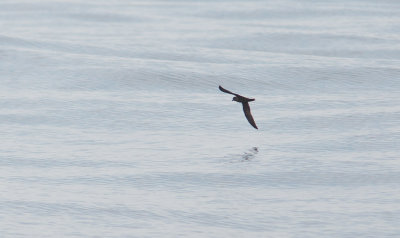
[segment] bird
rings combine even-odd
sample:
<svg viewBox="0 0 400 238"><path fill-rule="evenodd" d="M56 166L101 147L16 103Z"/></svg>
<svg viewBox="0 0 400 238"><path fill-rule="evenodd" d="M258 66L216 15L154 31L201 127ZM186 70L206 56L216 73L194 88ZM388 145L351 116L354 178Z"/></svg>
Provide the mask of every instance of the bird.
<svg viewBox="0 0 400 238"><path fill-rule="evenodd" d="M248 98L232 92L226 89L219 85L219 88L222 92L230 94L235 95L235 97L233 97L232 101L236 101L237 102L242 103L244 113L246 118L251 125L256 129L258 129L258 128L254 120L250 109L249 102L254 101L256 100L254 99Z"/></svg>

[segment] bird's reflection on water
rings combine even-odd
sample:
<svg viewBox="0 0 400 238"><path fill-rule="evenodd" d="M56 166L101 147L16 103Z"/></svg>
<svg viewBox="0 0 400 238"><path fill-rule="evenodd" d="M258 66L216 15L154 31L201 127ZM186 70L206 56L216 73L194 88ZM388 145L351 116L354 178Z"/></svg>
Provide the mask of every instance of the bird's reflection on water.
<svg viewBox="0 0 400 238"><path fill-rule="evenodd" d="M251 147L251 148L247 150L242 153L232 154L226 155L225 158L229 158L230 162L230 163L243 162L247 161L251 161L256 158L256 154L257 155L259 151L258 147Z"/></svg>
<svg viewBox="0 0 400 238"><path fill-rule="evenodd" d="M254 159L258 152L258 147L252 147L252 148L242 154L241 157L243 161L246 161Z"/></svg>

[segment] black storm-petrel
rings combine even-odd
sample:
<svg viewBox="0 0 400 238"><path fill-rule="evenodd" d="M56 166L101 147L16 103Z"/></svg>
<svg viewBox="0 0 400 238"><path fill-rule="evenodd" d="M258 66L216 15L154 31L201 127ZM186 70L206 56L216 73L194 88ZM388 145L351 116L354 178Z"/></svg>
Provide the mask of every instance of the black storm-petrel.
<svg viewBox="0 0 400 238"><path fill-rule="evenodd" d="M249 123L256 129L258 129L254 120L251 113L249 103L247 102L254 101L256 100L244 97L238 94L232 92L223 88L224 87L219 86L219 88L222 92L234 95L236 96L231 100L234 101L242 103L244 113Z"/></svg>

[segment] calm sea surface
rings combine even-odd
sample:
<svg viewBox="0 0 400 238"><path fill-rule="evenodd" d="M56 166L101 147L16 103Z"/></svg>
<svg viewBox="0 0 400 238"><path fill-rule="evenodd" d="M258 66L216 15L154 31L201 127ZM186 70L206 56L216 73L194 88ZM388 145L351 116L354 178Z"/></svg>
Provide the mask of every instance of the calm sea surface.
<svg viewBox="0 0 400 238"><path fill-rule="evenodd" d="M363 0L337 1L286 0L280 1L187 1L1 0L0 8L0 237L352 237L400 237L400 2ZM245 119L240 104L231 101L232 96L218 91L218 85L256 100L250 104L259 130L253 129Z"/></svg>

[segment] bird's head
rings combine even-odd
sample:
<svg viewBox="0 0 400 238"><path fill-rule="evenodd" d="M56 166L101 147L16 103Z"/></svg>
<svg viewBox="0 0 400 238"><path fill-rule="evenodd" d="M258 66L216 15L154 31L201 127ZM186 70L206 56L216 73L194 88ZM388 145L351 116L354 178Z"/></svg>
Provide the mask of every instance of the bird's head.
<svg viewBox="0 0 400 238"><path fill-rule="evenodd" d="M236 96L234 97L233 97L232 101L240 102L239 101L237 96Z"/></svg>

